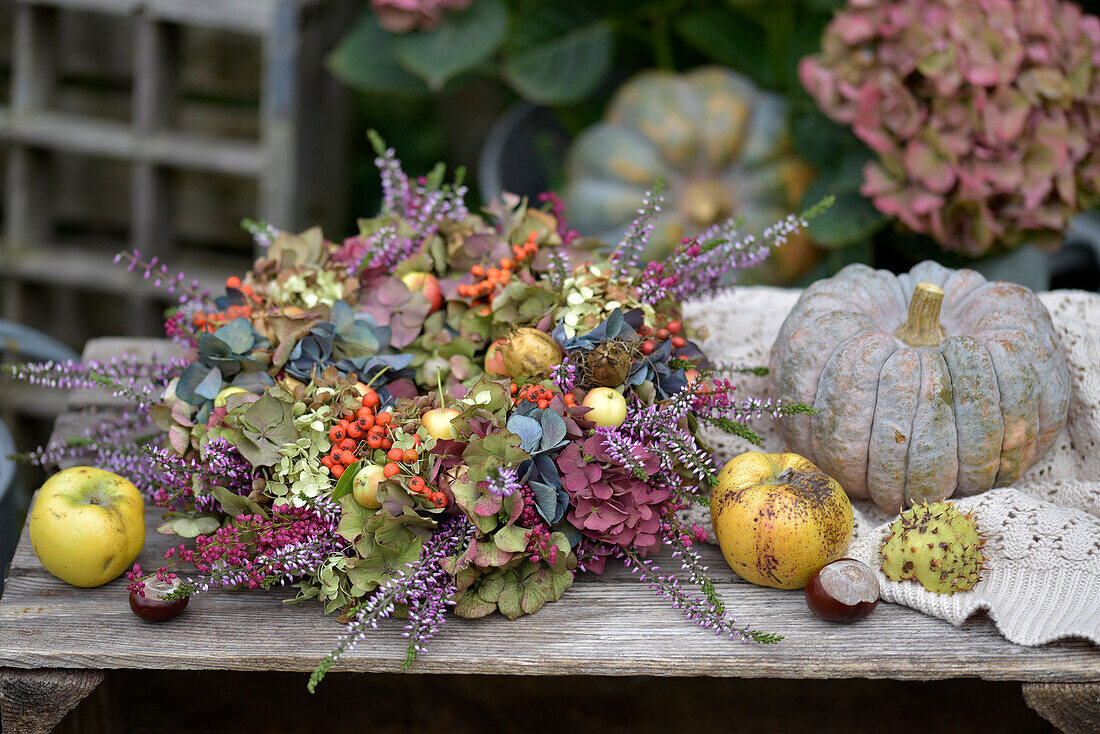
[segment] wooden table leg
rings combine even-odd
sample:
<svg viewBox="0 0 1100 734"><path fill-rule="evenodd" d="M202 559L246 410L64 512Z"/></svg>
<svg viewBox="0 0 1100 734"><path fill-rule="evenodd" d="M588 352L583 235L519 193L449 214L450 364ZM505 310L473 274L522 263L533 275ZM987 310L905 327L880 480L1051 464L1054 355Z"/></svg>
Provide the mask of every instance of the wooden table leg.
<svg viewBox="0 0 1100 734"><path fill-rule="evenodd" d="M50 731L82 700L98 687L104 678L104 672L92 670L0 668L0 717L4 734L36 734Z"/></svg>
<svg viewBox="0 0 1100 734"><path fill-rule="evenodd" d="M1067 734L1093 734L1100 731L1100 682L1094 683L1023 683L1022 688L1025 702L1045 719Z"/></svg>

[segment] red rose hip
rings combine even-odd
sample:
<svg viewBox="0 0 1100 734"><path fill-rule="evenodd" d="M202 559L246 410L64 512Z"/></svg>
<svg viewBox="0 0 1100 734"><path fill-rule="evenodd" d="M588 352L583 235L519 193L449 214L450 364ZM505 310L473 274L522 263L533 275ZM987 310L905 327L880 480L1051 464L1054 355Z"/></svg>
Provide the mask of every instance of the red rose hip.
<svg viewBox="0 0 1100 734"><path fill-rule="evenodd" d="M810 610L827 621L845 623L857 621L870 615L878 603L880 592L878 582L872 570L866 565L854 559L842 558L823 567L811 577L805 588L805 598Z"/></svg>

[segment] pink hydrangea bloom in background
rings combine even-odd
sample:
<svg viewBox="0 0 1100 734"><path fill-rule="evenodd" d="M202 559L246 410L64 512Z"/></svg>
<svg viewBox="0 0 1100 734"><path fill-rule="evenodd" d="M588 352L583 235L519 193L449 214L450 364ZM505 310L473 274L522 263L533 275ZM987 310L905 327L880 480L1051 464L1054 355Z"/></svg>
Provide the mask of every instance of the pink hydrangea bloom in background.
<svg viewBox="0 0 1100 734"><path fill-rule="evenodd" d="M824 31L821 54L800 61L799 79L827 116L848 126L878 157L865 167L862 191L882 213L896 217L912 230L931 235L943 248L977 256L995 247L1013 247L1025 241L1058 242L1069 217L1100 199L1100 20L1061 0L850 0Z"/></svg>
<svg viewBox="0 0 1100 734"><path fill-rule="evenodd" d="M442 22L447 11L464 9L470 6L475 0L371 0L371 7L380 25L386 30L392 33L406 33L416 30L430 30L439 26Z"/></svg>

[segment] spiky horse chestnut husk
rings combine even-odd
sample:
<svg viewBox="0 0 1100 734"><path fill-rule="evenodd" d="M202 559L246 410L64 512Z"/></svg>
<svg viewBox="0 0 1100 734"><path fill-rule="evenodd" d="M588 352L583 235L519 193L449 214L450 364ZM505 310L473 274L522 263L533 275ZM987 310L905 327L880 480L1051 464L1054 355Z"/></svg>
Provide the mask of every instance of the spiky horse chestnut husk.
<svg viewBox="0 0 1100 734"><path fill-rule="evenodd" d="M985 542L971 513L960 513L952 503L944 502L930 504L921 502L908 509L891 525L890 534L881 548L882 570L887 578L894 581L915 580L928 590L938 594L951 594L972 589L980 579L985 561L982 549Z"/></svg>

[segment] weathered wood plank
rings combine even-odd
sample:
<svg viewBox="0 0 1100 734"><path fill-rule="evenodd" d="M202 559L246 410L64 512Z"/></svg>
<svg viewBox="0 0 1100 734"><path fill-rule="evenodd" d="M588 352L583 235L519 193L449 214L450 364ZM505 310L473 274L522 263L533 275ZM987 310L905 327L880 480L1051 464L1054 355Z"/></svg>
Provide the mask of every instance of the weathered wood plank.
<svg viewBox="0 0 1100 734"><path fill-rule="evenodd" d="M38 734L51 731L77 704L98 687L105 677L103 671L62 670L58 669L40 670L23 670L0 668L0 715L3 731L12 734Z"/></svg>
<svg viewBox="0 0 1100 734"><path fill-rule="evenodd" d="M1066 734L1093 734L1100 731L1100 683L1082 684L1042 683L1024 683L1022 688L1025 702L1045 719L1059 728Z"/></svg>

